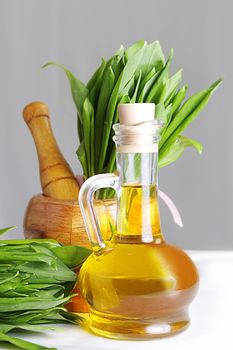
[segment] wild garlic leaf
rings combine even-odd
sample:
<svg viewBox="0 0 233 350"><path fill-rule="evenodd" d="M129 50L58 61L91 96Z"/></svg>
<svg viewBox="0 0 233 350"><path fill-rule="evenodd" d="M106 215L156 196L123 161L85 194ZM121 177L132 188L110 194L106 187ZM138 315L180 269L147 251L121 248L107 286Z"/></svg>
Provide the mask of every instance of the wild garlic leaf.
<svg viewBox="0 0 233 350"><path fill-rule="evenodd" d="M79 146L76 152L77 155L80 162L82 166L84 178L86 179L88 176L88 169L87 158L85 149L84 140L81 142L80 142Z"/></svg>
<svg viewBox="0 0 233 350"><path fill-rule="evenodd" d="M85 178L97 173L113 171L116 167L115 158L114 144L112 140L112 127L114 123L118 121L117 110L117 106L125 95L129 95L129 103L139 102L140 103L150 102L157 104L164 103L164 117L159 117L167 122L161 133L161 139L159 144L160 156L169 151L169 148L183 131L196 117L208 102L212 93L219 84L220 80L215 83L215 85L194 95L184 102L187 90L187 86L178 89L182 78L182 69L170 77L169 70L173 54L173 49L166 63L159 41L148 44L143 40L139 40L125 50L123 46L111 57L107 61L103 59L100 65L89 81L86 86L62 66L52 62L51 64L56 65L64 69L70 81L72 95L78 111L78 132L80 143L77 154L83 168ZM82 109L87 96L93 108L92 114L95 120L94 131L94 135L87 136L88 142L85 142L84 129L88 130L89 125L85 126L85 118L89 119L90 116L83 118ZM95 147L94 160L90 147L90 137L94 142Z"/></svg>
<svg viewBox="0 0 233 350"><path fill-rule="evenodd" d="M83 113L82 111L83 126L84 140L83 138L84 143L85 151L87 162L87 171L88 176L90 176L94 175L94 109L88 97L87 96L83 104Z"/></svg>
<svg viewBox="0 0 233 350"><path fill-rule="evenodd" d="M95 136L94 140L95 144L95 166L97 166L97 161L100 150L103 130L102 126L106 117L106 112L108 101L114 87L115 81L115 75L112 69L111 65L106 68L106 69L104 73L102 83L100 89L99 95L96 112L94 123L95 132Z"/></svg>
<svg viewBox="0 0 233 350"><path fill-rule="evenodd" d="M0 235L1 235L17 227L15 226L10 226L12 227L8 227L1 229L0 230Z"/></svg>
<svg viewBox="0 0 233 350"><path fill-rule="evenodd" d="M111 134L111 129L118 100L119 95L119 87L121 82L122 76L122 72L115 85L108 102L104 124L101 126L103 129L102 140L100 140L101 144L100 150L100 154L98 155L98 159L96 159L96 164L98 164L98 169L97 173L102 171L104 167L104 165L107 149L109 145L109 141L108 143L110 132Z"/></svg>
<svg viewBox="0 0 233 350"><path fill-rule="evenodd" d="M99 67L94 73L88 82L87 85L88 90L91 91L96 84L98 80L99 81L102 76L102 75L107 64L106 60L102 57L101 61L101 65Z"/></svg>
<svg viewBox="0 0 233 350"><path fill-rule="evenodd" d="M72 96L75 104L80 115L82 115L82 112L83 104L85 100L88 95L89 91L88 89L83 82L82 82L70 72L67 68L62 65L55 62L49 62L42 66L42 68L44 68L50 66L56 66L62 69L65 73L68 79L69 79Z"/></svg>
<svg viewBox="0 0 233 350"><path fill-rule="evenodd" d="M135 89L133 93L133 95L130 101L132 103L136 103L138 92L140 84L141 78L142 74L141 76L141 72L140 70L137 78L136 76L136 82L137 80L136 84Z"/></svg>
<svg viewBox="0 0 233 350"><path fill-rule="evenodd" d="M146 99L146 102L153 103L157 104L158 103L166 81L168 79L170 66L173 55L173 51L172 49L169 57L165 65L161 71L160 71L158 76L151 88Z"/></svg>
<svg viewBox="0 0 233 350"><path fill-rule="evenodd" d="M20 348L20 349L31 350L58 350L55 348L50 348L32 343L21 339L10 336L7 334L0 332L0 341L6 342L16 346Z"/></svg>
<svg viewBox="0 0 233 350"><path fill-rule="evenodd" d="M186 84L185 86L178 90L170 102L172 105L171 111L172 119L174 115L181 106L182 103L186 95L186 94L188 87Z"/></svg>
<svg viewBox="0 0 233 350"><path fill-rule="evenodd" d="M146 45L146 42L144 40L140 40L138 41L133 44L128 48L127 49L126 51L125 49L125 56L127 60L131 59L134 55Z"/></svg>
<svg viewBox="0 0 233 350"><path fill-rule="evenodd" d="M142 48L137 51L134 55L129 57L119 77L119 87L118 89L119 93L122 93L122 91L131 79L133 79L136 72L136 71L140 70L140 67L139 66L143 56L145 47L143 46Z"/></svg>
<svg viewBox="0 0 233 350"><path fill-rule="evenodd" d="M27 249L31 250L31 249L30 245L33 243L39 244L39 245L47 248L48 249L59 246L61 245L55 240L51 239L17 239L15 240L0 240L0 249L6 249L2 247L5 246L6 246L7 249L16 249L15 246L17 246L17 250L22 248L19 246L23 246L28 248Z"/></svg>
<svg viewBox="0 0 233 350"><path fill-rule="evenodd" d="M165 107L164 103L158 103L156 106L156 110L155 115L156 113L156 119L161 120L164 122L165 129L170 122L171 116L171 111L172 105Z"/></svg>
<svg viewBox="0 0 233 350"><path fill-rule="evenodd" d="M53 249L54 254L61 260L70 268L73 268L78 266L82 264L92 252L90 249L84 247L78 246L61 246Z"/></svg>
<svg viewBox="0 0 233 350"><path fill-rule="evenodd" d="M44 326L41 324L46 324L70 322L74 323L81 322L80 317L65 310L64 305L72 299L71 291L76 280L76 275L65 263L74 266L83 262L90 252L87 248L77 247L61 247L58 242L51 240L45 240L35 239L33 240L4 240L0 241L0 342L3 341L13 344L19 348L33 350L46 349L48 348L38 345L10 336L7 333L15 329L41 332L48 329L54 329L54 326Z"/></svg>
<svg viewBox="0 0 233 350"><path fill-rule="evenodd" d="M101 65L89 82L87 83L87 87L89 91L88 96L90 101L95 108L96 108L98 101L100 89L102 82L103 76L107 66L107 63L103 57Z"/></svg>
<svg viewBox="0 0 233 350"><path fill-rule="evenodd" d="M107 163L105 166L106 166L106 172L113 172L115 171L116 163L115 165L116 155L116 149L114 144L112 144L111 147ZM120 99L119 103L125 104L131 102L130 98L128 94L126 94ZM118 114L118 110L116 108L114 116L113 124L115 124L118 122L119 118ZM114 136L114 132L112 128L111 134L111 138Z"/></svg>
<svg viewBox="0 0 233 350"><path fill-rule="evenodd" d="M160 71L163 67L165 63L165 59L159 42L157 41L156 41L144 46L143 49L143 54L140 62L137 69L141 71L142 78L143 80L154 67L156 71Z"/></svg>
<svg viewBox="0 0 233 350"><path fill-rule="evenodd" d="M202 152L202 146L198 141L179 135L175 141L167 148L167 151L162 154L162 156L161 157L159 153L159 166L160 168L168 165L175 161L183 154L184 150L188 147L194 147L198 152L200 155Z"/></svg>
<svg viewBox="0 0 233 350"><path fill-rule="evenodd" d="M168 79L166 81L164 85L164 88L162 92L160 97L159 102L163 102L166 103L166 102L177 88L182 80L182 70L181 68L178 72Z"/></svg>
<svg viewBox="0 0 233 350"><path fill-rule="evenodd" d="M206 90L199 92L188 99L177 113L170 124L167 128L160 142L159 146L161 150L161 155L169 146L169 144L173 142L179 134L181 134L186 127L197 117L201 111L207 104L212 94L217 87L223 80L219 79Z"/></svg>
<svg viewBox="0 0 233 350"><path fill-rule="evenodd" d="M141 81L139 89L139 96L137 101L138 103L142 103L144 100L148 92L153 84L159 73L158 71L157 73L155 67L153 67L150 72L146 75L142 81Z"/></svg>

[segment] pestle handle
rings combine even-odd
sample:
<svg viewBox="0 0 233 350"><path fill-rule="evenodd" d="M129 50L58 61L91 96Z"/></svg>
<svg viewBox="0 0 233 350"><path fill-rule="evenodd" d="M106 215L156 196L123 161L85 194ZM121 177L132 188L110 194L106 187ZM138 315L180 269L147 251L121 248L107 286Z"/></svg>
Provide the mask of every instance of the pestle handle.
<svg viewBox="0 0 233 350"><path fill-rule="evenodd" d="M25 107L23 111L23 117L32 134L36 148L39 162L41 186L42 186L43 194L55 199L68 200L78 200L79 187L76 179L69 165L63 156L58 146L52 131L48 107L47 105L41 102L32 102Z"/></svg>

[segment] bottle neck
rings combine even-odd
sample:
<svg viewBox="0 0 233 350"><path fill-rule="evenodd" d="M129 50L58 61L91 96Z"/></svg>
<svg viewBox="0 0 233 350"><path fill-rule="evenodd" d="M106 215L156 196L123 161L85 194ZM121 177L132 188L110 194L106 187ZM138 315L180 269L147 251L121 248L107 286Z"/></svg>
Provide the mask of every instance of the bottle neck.
<svg viewBox="0 0 233 350"><path fill-rule="evenodd" d="M164 240L161 233L159 207L158 204L157 187L158 173L157 169L158 159L158 151L153 152L135 153L117 152L117 166L120 178L120 189L118 197L117 228L116 238L119 242L126 243L151 243L153 242L160 243Z"/></svg>

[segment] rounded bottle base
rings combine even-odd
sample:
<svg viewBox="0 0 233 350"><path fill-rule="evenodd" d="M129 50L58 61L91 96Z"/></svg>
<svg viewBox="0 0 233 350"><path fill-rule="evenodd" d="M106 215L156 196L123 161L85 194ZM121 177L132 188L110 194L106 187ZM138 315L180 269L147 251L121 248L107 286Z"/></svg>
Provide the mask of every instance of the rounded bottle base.
<svg viewBox="0 0 233 350"><path fill-rule="evenodd" d="M189 318L185 312L182 312L167 316L154 318L155 319L132 319L122 318L111 316L107 316L100 313L92 312L91 310L89 321L89 329L94 333L98 335L113 339L132 340L147 340L155 338L159 338L172 335L180 332L184 330L188 327L190 322Z"/></svg>

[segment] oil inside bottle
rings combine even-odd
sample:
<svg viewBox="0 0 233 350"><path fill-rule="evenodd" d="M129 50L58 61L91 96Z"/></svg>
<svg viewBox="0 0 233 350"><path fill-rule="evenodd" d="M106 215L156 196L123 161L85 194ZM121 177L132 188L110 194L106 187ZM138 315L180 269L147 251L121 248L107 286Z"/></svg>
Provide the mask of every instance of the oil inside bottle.
<svg viewBox="0 0 233 350"><path fill-rule="evenodd" d="M197 271L191 259L181 250L165 242L161 232L156 185L140 185L126 184L121 187L118 204L117 229L106 250L91 254L83 265L79 277L79 281L82 293L90 307L90 327L95 333L116 339L142 339L171 334L186 328L189 323L188 306L196 294L198 279Z"/></svg>

